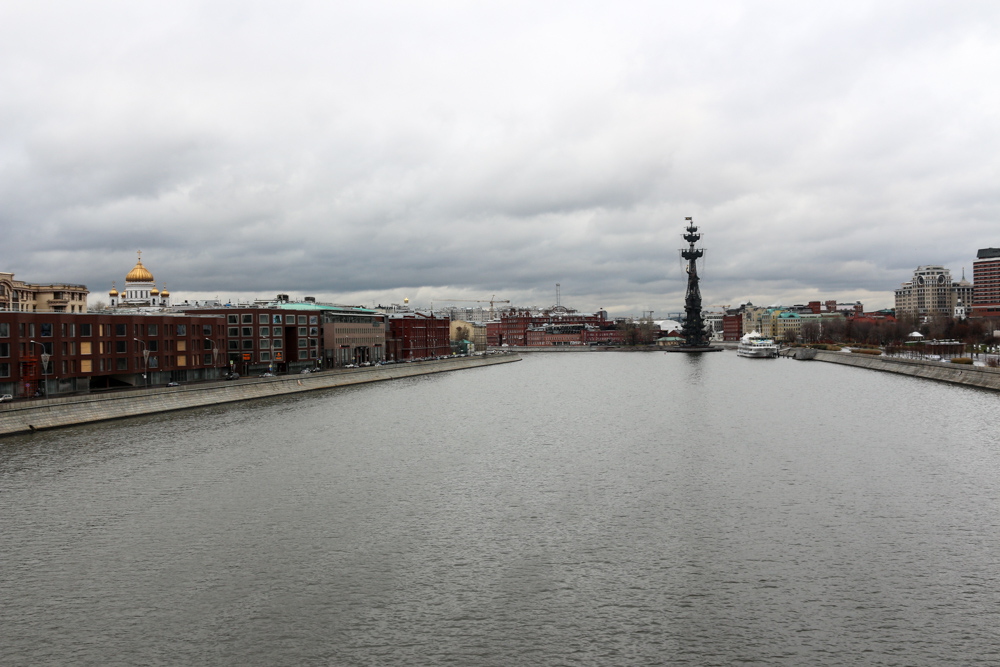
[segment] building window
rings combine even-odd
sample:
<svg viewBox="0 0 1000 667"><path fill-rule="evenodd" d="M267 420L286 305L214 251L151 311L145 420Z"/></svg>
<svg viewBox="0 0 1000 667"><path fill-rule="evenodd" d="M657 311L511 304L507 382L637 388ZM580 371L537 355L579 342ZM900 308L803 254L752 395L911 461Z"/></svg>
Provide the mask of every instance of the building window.
<svg viewBox="0 0 1000 667"><path fill-rule="evenodd" d="M319 331L318 327L310 327L309 331L309 335L312 336L317 336L319 335Z"/></svg>
<svg viewBox="0 0 1000 667"><path fill-rule="evenodd" d="M127 324L114 324L115 332L115 336L125 336L127 333Z"/></svg>
<svg viewBox="0 0 1000 667"><path fill-rule="evenodd" d="M307 324L307 316L303 315L299 315L298 318L298 324L303 325Z"/></svg>
<svg viewBox="0 0 1000 667"><path fill-rule="evenodd" d="M261 351L259 357L260 355L260 361L262 362L266 361L270 361L270 352L266 351Z"/></svg>
<svg viewBox="0 0 1000 667"><path fill-rule="evenodd" d="M53 327L52 323L40 323L40 337L52 337L53 333Z"/></svg>
<svg viewBox="0 0 1000 667"><path fill-rule="evenodd" d="M269 323L269 319L268 315L265 313L259 315L259 323L262 324L267 324Z"/></svg>
<svg viewBox="0 0 1000 667"><path fill-rule="evenodd" d="M270 332L270 328L268 327L259 327L259 336L263 338L269 336Z"/></svg>
<svg viewBox="0 0 1000 667"><path fill-rule="evenodd" d="M212 334L212 326L210 325L203 325L202 328L202 332L204 336L211 336ZM221 324L220 326L220 331L221 329Z"/></svg>
<svg viewBox="0 0 1000 667"><path fill-rule="evenodd" d="M308 335L307 330L308 332L307 327L299 327L298 330L298 335L304 337Z"/></svg>
<svg viewBox="0 0 1000 667"><path fill-rule="evenodd" d="M231 350L238 350L239 348L239 342L240 341L232 339L228 340L228 349Z"/></svg>
<svg viewBox="0 0 1000 667"><path fill-rule="evenodd" d="M0 343L0 357L10 357L10 343Z"/></svg>
<svg viewBox="0 0 1000 667"><path fill-rule="evenodd" d="M235 314L230 314L228 315L227 316L227 323L230 324L238 324L238 316Z"/></svg>
<svg viewBox="0 0 1000 667"><path fill-rule="evenodd" d="M299 360L304 360L308 359L308 351L306 350L300 350L298 356Z"/></svg>
<svg viewBox="0 0 1000 667"><path fill-rule="evenodd" d="M87 359L85 360L81 360L80 365L80 372L87 373L92 372L92 360Z"/></svg>
<svg viewBox="0 0 1000 667"><path fill-rule="evenodd" d="M242 348L246 350L247 349L251 349L251 351L254 347L253 340L251 339L246 339L242 340Z"/></svg>
<svg viewBox="0 0 1000 667"><path fill-rule="evenodd" d="M186 345L187 341L185 340L178 340L176 345L178 346L176 347L177 351L186 351Z"/></svg>
<svg viewBox="0 0 1000 667"><path fill-rule="evenodd" d="M279 314L275 314L272 319L272 323L280 325L282 322L282 316Z"/></svg>
<svg viewBox="0 0 1000 667"><path fill-rule="evenodd" d="M179 366L186 366L187 364L187 359L186 355L178 355L176 358L176 365Z"/></svg>
<svg viewBox="0 0 1000 667"><path fill-rule="evenodd" d="M309 324L312 325L318 324L318 316L314 315L309 317Z"/></svg>
<svg viewBox="0 0 1000 667"><path fill-rule="evenodd" d="M307 339L301 337L298 341L298 346L299 348L303 348L307 347Z"/></svg>
<svg viewBox="0 0 1000 667"><path fill-rule="evenodd" d="M128 370L128 361L127 357L124 357L116 359L116 370Z"/></svg>
<svg viewBox="0 0 1000 667"><path fill-rule="evenodd" d="M279 327L273 327L273 336L277 338L281 337L283 332L281 328Z"/></svg>
<svg viewBox="0 0 1000 667"><path fill-rule="evenodd" d="M155 352L158 351L158 341L156 340L151 340L147 342L148 348L151 352Z"/></svg>
<svg viewBox="0 0 1000 667"><path fill-rule="evenodd" d="M203 365L211 365L212 361L212 355L210 354L204 354L203 357Z"/></svg>
<svg viewBox="0 0 1000 667"><path fill-rule="evenodd" d="M242 323L245 324L252 324L253 322L252 314L251 314L246 313L242 315Z"/></svg>
<svg viewBox="0 0 1000 667"><path fill-rule="evenodd" d="M92 325L88 323L82 323L80 328L82 337L92 337Z"/></svg>
<svg viewBox="0 0 1000 667"><path fill-rule="evenodd" d="M293 315L286 315L285 320L286 324L294 325L295 323L295 316Z"/></svg>
<svg viewBox="0 0 1000 667"><path fill-rule="evenodd" d="M177 324L176 327L176 335L179 337L186 336L186 324Z"/></svg>
<svg viewBox="0 0 1000 667"><path fill-rule="evenodd" d="M268 339L261 339L259 345L260 349L266 349L270 348L270 340Z"/></svg>
<svg viewBox="0 0 1000 667"><path fill-rule="evenodd" d="M5 337L5 338L10 336L10 326L8 322L0 323L0 337Z"/></svg>
<svg viewBox="0 0 1000 667"><path fill-rule="evenodd" d="M0 363L0 377L10 377L11 370L11 365L8 363Z"/></svg>
<svg viewBox="0 0 1000 667"><path fill-rule="evenodd" d="M252 337L253 335L252 331L252 327L242 327L241 335L244 337Z"/></svg>
<svg viewBox="0 0 1000 667"><path fill-rule="evenodd" d="M228 327L228 336L231 337L238 337L239 333L239 327Z"/></svg>
<svg viewBox="0 0 1000 667"><path fill-rule="evenodd" d="M116 341L116 346L115 353L127 353L127 341Z"/></svg>
<svg viewBox="0 0 1000 667"><path fill-rule="evenodd" d="M148 368L158 368L158 357L156 356L150 355L148 359Z"/></svg>
<svg viewBox="0 0 1000 667"><path fill-rule="evenodd" d="M80 353L83 355L92 355L92 343L89 341L82 341L80 344Z"/></svg>

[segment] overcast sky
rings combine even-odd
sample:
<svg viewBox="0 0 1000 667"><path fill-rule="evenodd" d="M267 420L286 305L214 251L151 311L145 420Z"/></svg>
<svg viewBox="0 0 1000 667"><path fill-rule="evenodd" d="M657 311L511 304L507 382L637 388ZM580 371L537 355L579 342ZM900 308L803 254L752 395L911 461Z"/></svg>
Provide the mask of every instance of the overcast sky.
<svg viewBox="0 0 1000 667"><path fill-rule="evenodd" d="M892 291L921 264L943 264L958 278L980 247L1000 246L1000 3L996 2L508 2L184 2L41 2L0 3L0 268L28 281L85 283L97 301L130 270L141 247L144 263L176 299L262 297L283 293L360 304L499 298L522 304L552 305L559 282L564 306L622 314L681 310L686 279L678 258L685 216L692 216L705 234L702 291L706 304L795 303L817 298L864 302L869 308L892 307Z"/></svg>

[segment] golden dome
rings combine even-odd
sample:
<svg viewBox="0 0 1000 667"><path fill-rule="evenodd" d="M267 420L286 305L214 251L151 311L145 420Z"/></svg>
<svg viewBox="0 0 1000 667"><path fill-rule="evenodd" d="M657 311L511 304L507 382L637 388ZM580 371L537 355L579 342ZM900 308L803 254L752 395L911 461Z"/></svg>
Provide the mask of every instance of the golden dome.
<svg viewBox="0 0 1000 667"><path fill-rule="evenodd" d="M114 281L113 282L113 286L109 293L109 296L118 296L119 294L117 290L116 289Z"/></svg>
<svg viewBox="0 0 1000 667"><path fill-rule="evenodd" d="M154 286L149 293L152 295L159 295L160 293L158 289Z"/></svg>
<svg viewBox="0 0 1000 667"><path fill-rule="evenodd" d="M166 288L164 282L164 288L161 293L161 296L166 297L170 296L169 295L169 293Z"/></svg>
<svg viewBox="0 0 1000 667"><path fill-rule="evenodd" d="M137 251L140 257L136 265L126 276L126 282L153 282L155 277L142 265L141 258L141 251Z"/></svg>

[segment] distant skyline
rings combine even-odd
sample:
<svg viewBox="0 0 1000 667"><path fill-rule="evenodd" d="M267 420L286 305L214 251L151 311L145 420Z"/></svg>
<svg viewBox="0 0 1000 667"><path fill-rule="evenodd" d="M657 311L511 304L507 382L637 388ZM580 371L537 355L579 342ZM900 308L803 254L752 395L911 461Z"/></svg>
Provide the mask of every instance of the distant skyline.
<svg viewBox="0 0 1000 667"><path fill-rule="evenodd" d="M551 305L559 282L564 305L616 315L681 311L686 281L678 254L686 215L699 224L707 252L701 284L705 304L793 304L818 299L859 300L871 309L893 306L893 292L919 265L936 264L968 277L978 248L1000 246L1000 41L1000 4L989 2L844 2L829 6L794 2L464 3L177 2L156 4L95 2L6 3L0 14L0 268L25 281L85 283L97 301L135 265L135 251L176 300L268 298L280 292L351 304L403 302L444 305L446 299L509 299L517 305Z"/></svg>

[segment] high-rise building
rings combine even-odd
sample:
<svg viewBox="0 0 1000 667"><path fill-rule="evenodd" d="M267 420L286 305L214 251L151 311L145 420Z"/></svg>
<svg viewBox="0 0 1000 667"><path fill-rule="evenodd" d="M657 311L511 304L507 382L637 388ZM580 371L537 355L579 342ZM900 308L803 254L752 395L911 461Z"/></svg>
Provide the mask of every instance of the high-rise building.
<svg viewBox="0 0 1000 667"><path fill-rule="evenodd" d="M897 315L904 314L921 317L936 315L953 317L956 300L955 288L957 284L952 283L950 271L942 266L929 265L917 267L911 281L904 283L895 292L895 307Z"/></svg>
<svg viewBox="0 0 1000 667"><path fill-rule="evenodd" d="M985 248L978 251L977 258L973 263L973 288L972 315L982 317L1000 317L1000 248Z"/></svg>

